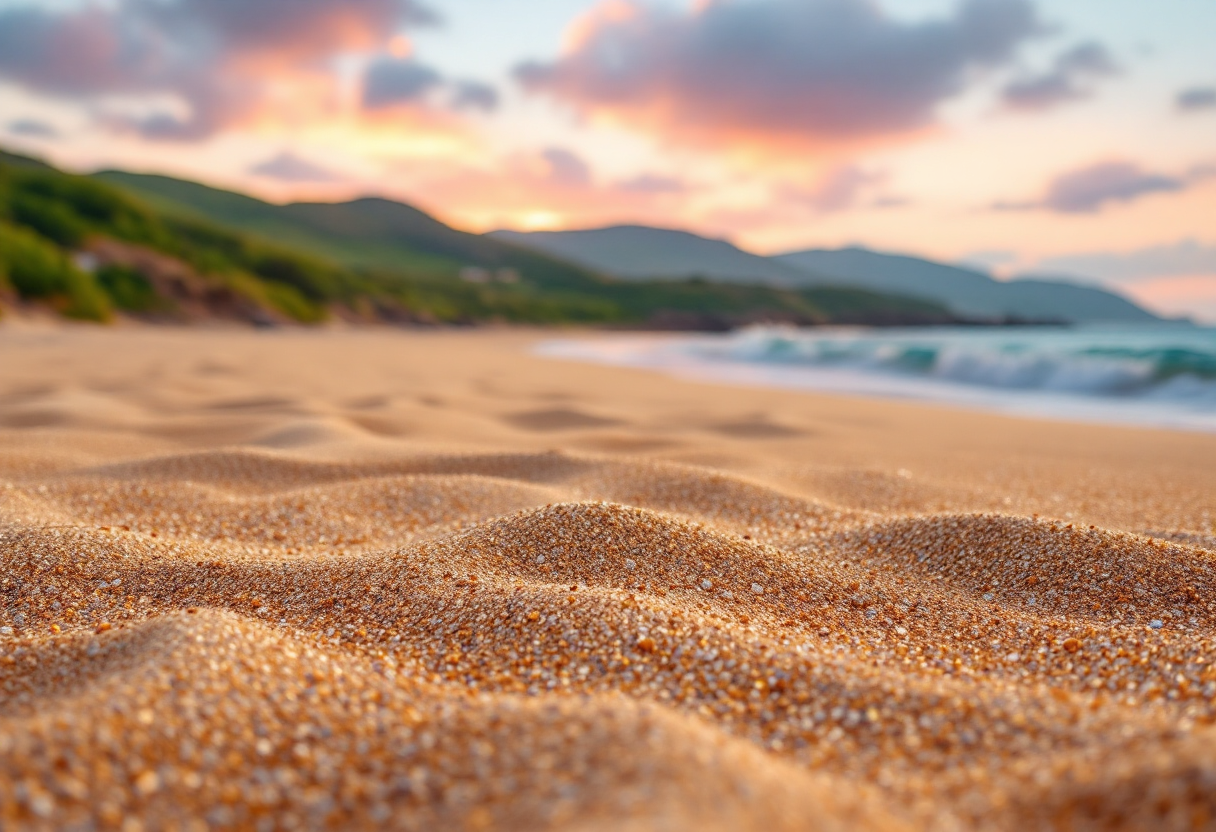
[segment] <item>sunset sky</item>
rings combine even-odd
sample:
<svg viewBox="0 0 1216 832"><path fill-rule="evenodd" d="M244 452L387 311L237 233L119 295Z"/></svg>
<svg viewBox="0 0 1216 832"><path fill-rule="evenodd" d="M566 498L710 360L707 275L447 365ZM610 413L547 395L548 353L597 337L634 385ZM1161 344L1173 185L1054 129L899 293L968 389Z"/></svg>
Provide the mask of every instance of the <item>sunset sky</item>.
<svg viewBox="0 0 1216 832"><path fill-rule="evenodd" d="M176 174L276 199L334 199L374 193L412 202L463 228L578 228L625 222L677 227L726 238L760 253L855 244L983 265L1004 276L1027 270L1079 275L1112 284L1161 310L1216 317L1216 7L1210 0L638 0L0 0L0 144L82 171L108 166Z"/></svg>

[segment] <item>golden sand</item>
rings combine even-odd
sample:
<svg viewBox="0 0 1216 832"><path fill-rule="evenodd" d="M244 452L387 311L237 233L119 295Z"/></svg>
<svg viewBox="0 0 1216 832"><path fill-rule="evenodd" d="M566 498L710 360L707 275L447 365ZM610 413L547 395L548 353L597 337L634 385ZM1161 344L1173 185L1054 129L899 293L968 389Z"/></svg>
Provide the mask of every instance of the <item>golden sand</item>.
<svg viewBox="0 0 1216 832"><path fill-rule="evenodd" d="M925 406L685 383L642 372L545 361L528 355L537 333L235 332L8 328L0 336L0 828L7 829L949 829L1187 829L1216 827L1216 436L1023 421Z"/></svg>

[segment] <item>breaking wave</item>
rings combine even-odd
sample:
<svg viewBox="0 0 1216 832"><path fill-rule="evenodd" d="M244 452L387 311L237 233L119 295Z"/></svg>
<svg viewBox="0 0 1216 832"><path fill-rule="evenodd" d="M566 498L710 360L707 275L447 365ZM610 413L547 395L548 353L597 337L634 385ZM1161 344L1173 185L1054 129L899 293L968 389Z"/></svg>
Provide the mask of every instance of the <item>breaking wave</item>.
<svg viewBox="0 0 1216 832"><path fill-rule="evenodd" d="M670 370L685 375L769 386L796 387L846 393L926 399L1065 418L1154 424L1216 430L1216 329L1182 326L1055 329L1054 328L866 330L754 327L726 335L659 337L639 335L613 339L549 342L541 352L550 356Z"/></svg>

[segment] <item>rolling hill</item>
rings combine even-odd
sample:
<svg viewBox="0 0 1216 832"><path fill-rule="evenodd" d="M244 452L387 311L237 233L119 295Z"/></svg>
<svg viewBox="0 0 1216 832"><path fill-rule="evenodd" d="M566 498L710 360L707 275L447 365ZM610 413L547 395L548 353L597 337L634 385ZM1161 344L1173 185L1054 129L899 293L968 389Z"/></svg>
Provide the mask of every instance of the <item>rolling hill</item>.
<svg viewBox="0 0 1216 832"><path fill-rule="evenodd" d="M577 262L621 278L633 280L698 276L717 281L753 283L785 287L842 287L916 298L946 306L958 316L976 320L1056 320L1072 322L1151 322L1161 319L1118 294L1063 278L1028 277L1001 282L984 273L909 256L876 252L860 248L803 251L765 258L742 250L725 241L710 239L679 231L631 226L619 226L601 229L561 232L494 232L492 236Z"/></svg>
<svg viewBox="0 0 1216 832"><path fill-rule="evenodd" d="M709 239L684 231L637 226L615 226L596 230L523 232L509 231L490 232L489 237L542 251L615 277L634 280L677 279L697 276L713 280L741 283L761 283L780 286L798 286L806 283L806 276L800 269L744 251L724 240Z"/></svg>
<svg viewBox="0 0 1216 832"><path fill-rule="evenodd" d="M911 294L944 303L959 314L976 317L1011 317L1029 319L1060 318L1079 323L1102 322L1152 322L1160 318L1113 292L1060 279L1028 277L1010 281L999 281L981 272L903 255L886 254L859 248L846 248L837 250L809 250L777 256L773 260L815 276L815 280L877 291Z"/></svg>
<svg viewBox="0 0 1216 832"><path fill-rule="evenodd" d="M480 235L456 230L413 206L372 196L343 203L295 203L279 206L252 197L170 177L105 170L94 177L122 188L163 212L202 221L272 240L279 244L357 268L405 269L455 277L464 266L517 269L537 284L567 288L602 284L599 274L555 258Z"/></svg>
<svg viewBox="0 0 1216 832"><path fill-rule="evenodd" d="M849 287L803 287L705 281L699 278L637 282L618 279L547 254L490 237L460 231L409 205L372 197L341 203L271 204L248 196L169 177L111 171L91 176L72 175L25 156L0 155L0 305L41 305L71 317L104 322L117 313L150 320L186 322L220 318L263 324L319 322L335 316L356 322L472 322L494 320L539 323L583 323L689 329L725 329L751 322L948 323L954 316L941 304Z"/></svg>

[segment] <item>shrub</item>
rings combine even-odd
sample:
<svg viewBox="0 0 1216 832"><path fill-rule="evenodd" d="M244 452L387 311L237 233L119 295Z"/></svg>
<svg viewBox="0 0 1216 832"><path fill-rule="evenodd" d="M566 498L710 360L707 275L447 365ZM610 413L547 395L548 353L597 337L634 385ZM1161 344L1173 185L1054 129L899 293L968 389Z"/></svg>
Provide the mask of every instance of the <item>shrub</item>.
<svg viewBox="0 0 1216 832"><path fill-rule="evenodd" d="M66 275L67 290L64 297L58 301L60 310L65 317L79 320L101 322L108 322L113 315L110 300L93 275L81 271L69 265Z"/></svg>
<svg viewBox="0 0 1216 832"><path fill-rule="evenodd" d="M105 321L110 318L111 308L108 298L93 276L77 269L62 251L49 241L31 231L0 222L0 269L7 277L7 283L24 299L49 301L68 317L84 320Z"/></svg>
<svg viewBox="0 0 1216 832"><path fill-rule="evenodd" d="M269 282L264 285L264 292L267 302L276 309L299 323L312 324L319 323L325 320L327 316L326 310L317 304L310 301L294 288L285 284Z"/></svg>
<svg viewBox="0 0 1216 832"><path fill-rule="evenodd" d="M0 222L0 259L9 283L22 298L31 299L48 298L67 291L66 272L69 266L63 254L51 242L28 230Z"/></svg>
<svg viewBox="0 0 1216 832"><path fill-rule="evenodd" d="M80 243L85 233L84 224L67 205L33 194L24 193L14 195L11 202L11 217L18 224L27 226L41 235L64 247L74 247Z"/></svg>
<svg viewBox="0 0 1216 832"><path fill-rule="evenodd" d="M164 300L158 296L151 282L142 274L130 268L117 265L107 265L97 272L97 281L117 308L130 312L139 313L152 312L162 308L166 305Z"/></svg>

